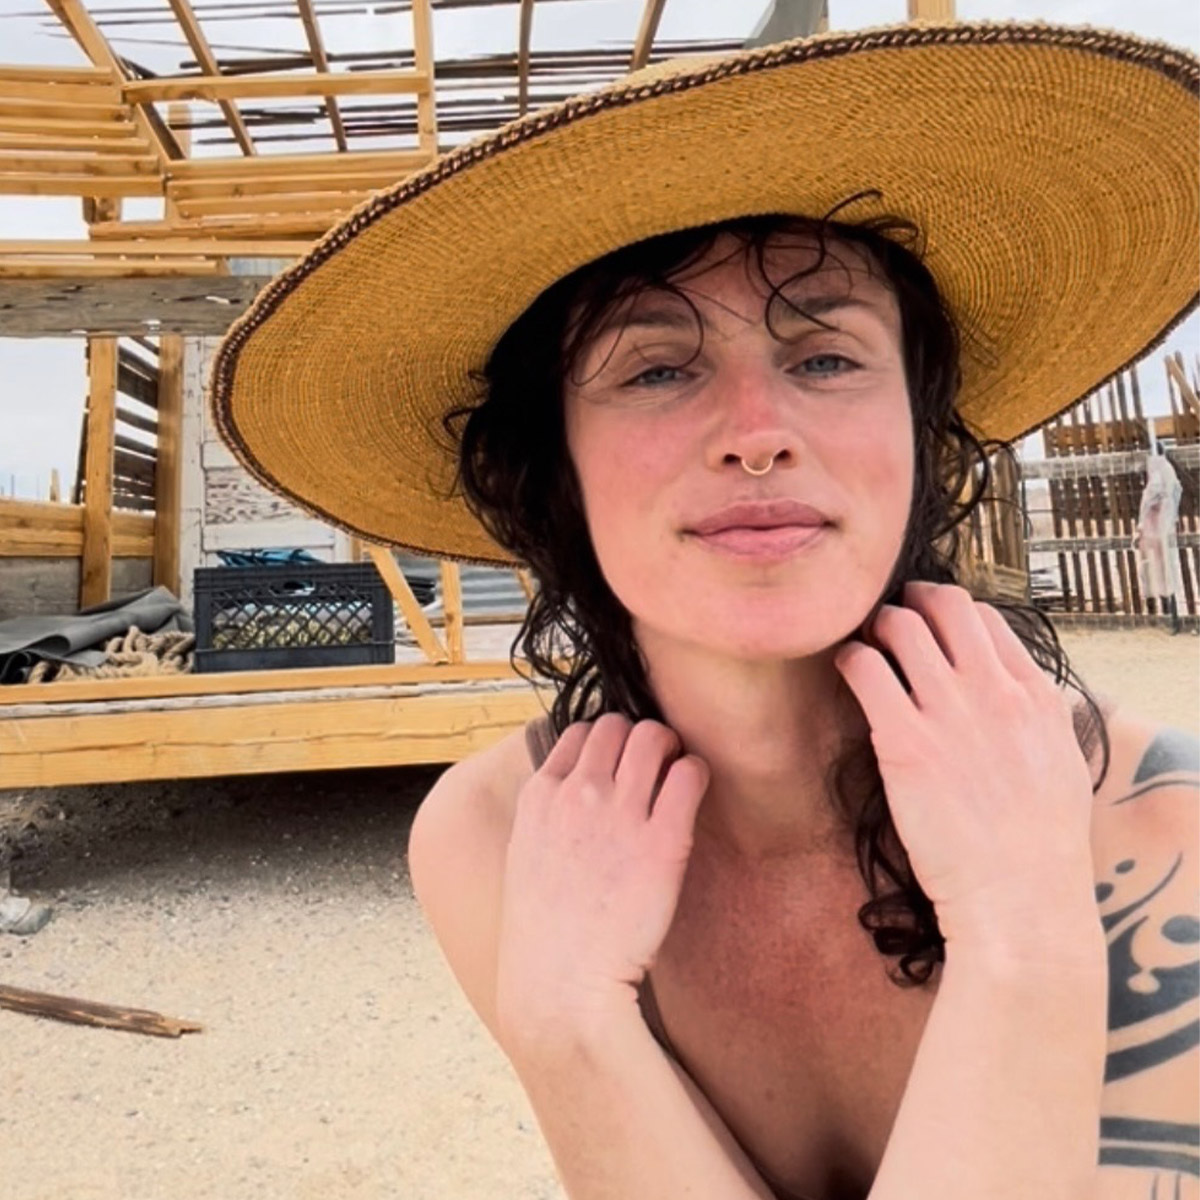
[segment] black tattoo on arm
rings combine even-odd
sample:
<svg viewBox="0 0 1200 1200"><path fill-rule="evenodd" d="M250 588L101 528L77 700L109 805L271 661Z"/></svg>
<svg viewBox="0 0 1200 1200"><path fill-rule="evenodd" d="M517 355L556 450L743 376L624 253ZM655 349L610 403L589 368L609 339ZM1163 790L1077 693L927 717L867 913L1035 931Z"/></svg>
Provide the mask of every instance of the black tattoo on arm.
<svg viewBox="0 0 1200 1200"><path fill-rule="evenodd" d="M1114 806L1128 802L1158 788L1166 786L1181 786L1200 787L1200 740L1184 731L1168 728L1160 731L1146 750L1133 776L1132 790L1114 801Z"/></svg>
<svg viewBox="0 0 1200 1200"><path fill-rule="evenodd" d="M1099 1161L1101 1165L1149 1166L1164 1170L1200 1176L1200 1126L1159 1121L1104 1117L1100 1123L1101 1147Z"/></svg>
<svg viewBox="0 0 1200 1200"><path fill-rule="evenodd" d="M1200 1018L1196 1017L1200 992L1200 960L1193 950L1200 942L1200 920L1190 913L1162 913L1162 906L1173 894L1169 887L1179 874L1184 856L1179 852L1167 866L1147 875L1132 857L1118 862L1113 869L1113 882L1103 881L1095 887L1103 927L1108 935L1109 997L1108 1014L1110 1050L1106 1061L1105 1084L1163 1066L1200 1046ZM1148 1183L1147 1200L1180 1200L1183 1176L1200 1177L1200 1124L1105 1115L1100 1121L1100 1165L1141 1168L1154 1172ZM1136 877L1142 881L1131 889L1121 884Z"/></svg>

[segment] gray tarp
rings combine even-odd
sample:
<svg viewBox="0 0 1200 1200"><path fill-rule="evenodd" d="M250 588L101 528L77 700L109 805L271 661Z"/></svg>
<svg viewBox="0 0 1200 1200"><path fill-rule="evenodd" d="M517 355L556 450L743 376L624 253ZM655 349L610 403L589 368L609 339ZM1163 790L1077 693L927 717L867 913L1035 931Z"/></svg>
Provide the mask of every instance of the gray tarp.
<svg viewBox="0 0 1200 1200"><path fill-rule="evenodd" d="M192 620L178 599L166 588L158 587L134 595L115 599L73 615L16 617L0 621L0 684L23 683L35 663L40 660L98 666L106 659L102 648L109 639L123 635L135 626L143 633L166 631L193 631Z"/></svg>

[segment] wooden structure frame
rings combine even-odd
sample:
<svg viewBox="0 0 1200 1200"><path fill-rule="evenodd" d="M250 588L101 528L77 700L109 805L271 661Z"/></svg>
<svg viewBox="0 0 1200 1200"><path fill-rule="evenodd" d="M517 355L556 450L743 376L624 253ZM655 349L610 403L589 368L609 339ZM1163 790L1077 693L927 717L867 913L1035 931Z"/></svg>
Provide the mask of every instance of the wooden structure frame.
<svg viewBox="0 0 1200 1200"><path fill-rule="evenodd" d="M88 226L87 240L0 240L0 288L7 302L4 332L27 336L71 332L88 334L89 376L82 505L0 501L0 558L79 555L83 605L108 598L114 556L153 557L153 579L179 593L184 335L222 333L280 265L301 255L329 224L378 189L433 160L439 149L431 0L410 0L414 50L402 66L333 71L312 0L296 0L310 59L285 71L233 69L216 57L188 0L169 0L174 21L195 58L196 74L140 79L111 46L83 0L46 0L52 12L92 65L74 69L0 66L0 194L80 196ZM376 563L416 641L418 661L384 666L115 679L12 686L0 690L0 787L15 787L456 760L541 713L539 693L503 658L470 663L458 566L441 564L443 612L439 630L426 616L389 550L354 546ZM121 511L114 503L119 338L132 337L157 353L155 515ZM321 101L334 146L321 153L261 153L244 102L277 97L312 97ZM538 68L564 68L530 52L533 0L520 0L518 52L508 64L484 59L461 85L516 82L521 112L528 106ZM363 95L388 97L412 137L404 149L360 150L346 100ZM649 59L664 0L647 0L631 53L601 52L565 68L595 84ZM213 127L193 115L187 101L211 102L239 152L209 157L192 154L192 132ZM134 196L162 198L161 219L124 221L120 201ZM480 112L485 128L517 114L499 102Z"/></svg>
<svg viewBox="0 0 1200 1200"><path fill-rule="evenodd" d="M46 0L53 14L92 64L81 69L0 66L0 194L80 196L89 226L85 241L0 240L0 280L6 333L27 336L78 332L90 337L84 505L70 506L0 501L0 556L79 553L85 602L107 596L113 556L153 556L153 579L179 590L182 365L185 335L222 333L281 264L301 255L328 225L373 192L433 160L441 136L482 131L534 107L604 82L655 57L733 49L739 42L654 44L666 0L644 0L631 48L537 55L531 48L534 0L518 0L515 54L463 62L433 62L433 0L409 0L414 50L339 56L361 70L335 71L311 0L296 0L308 55L252 64L220 61L188 0L169 0L173 20L194 57L194 74L145 78L112 48L84 0ZM355 546L376 562L417 643L418 661L383 666L51 683L0 688L0 787L19 787L356 766L448 762L478 750L543 711L543 697L506 659L470 662L458 567L443 563L441 636L419 605L389 550ZM119 511L112 490L119 337L158 347L156 515ZM332 148L318 153L263 153L250 106L256 98L315 98L329 125ZM164 215L154 220L123 220L120 201L134 196L161 198ZM192 153L193 134L217 130L238 152L209 157ZM952 16L952 0L909 0L909 17ZM382 128L409 139L404 148L357 149ZM361 121L348 102L361 95L385 96L389 104ZM219 119L201 120L186 105L193 100L217 105ZM471 100L470 91L513 86L515 95Z"/></svg>

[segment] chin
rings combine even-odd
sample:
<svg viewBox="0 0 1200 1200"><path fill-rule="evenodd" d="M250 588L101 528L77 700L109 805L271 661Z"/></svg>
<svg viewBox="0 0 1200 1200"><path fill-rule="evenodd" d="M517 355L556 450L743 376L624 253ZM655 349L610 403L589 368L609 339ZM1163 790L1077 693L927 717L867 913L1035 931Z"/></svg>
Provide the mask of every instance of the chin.
<svg viewBox="0 0 1200 1200"><path fill-rule="evenodd" d="M653 630L659 638L695 645L710 654L747 661L775 661L809 657L831 649L856 632L868 614L871 602L865 599L856 603L814 605L810 597L773 598L770 603L742 594L724 604L697 604L695 595L679 597L678 606L665 611L660 601L654 611L636 619L638 625Z"/></svg>

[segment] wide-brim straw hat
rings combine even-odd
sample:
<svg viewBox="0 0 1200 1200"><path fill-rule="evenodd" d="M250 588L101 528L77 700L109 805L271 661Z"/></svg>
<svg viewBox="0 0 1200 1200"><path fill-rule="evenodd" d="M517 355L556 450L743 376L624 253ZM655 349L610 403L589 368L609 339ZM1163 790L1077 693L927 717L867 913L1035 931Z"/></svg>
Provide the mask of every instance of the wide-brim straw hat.
<svg viewBox="0 0 1200 1200"><path fill-rule="evenodd" d="M1028 23L915 24L817 36L715 58L689 58L652 66L599 90L537 112L455 150L361 206L264 290L228 334L214 362L210 394L218 429L254 477L322 519L363 538L437 556L503 564L511 562L451 491L456 461L440 422L446 410L480 398L477 376L501 335L544 289L582 265L651 235L751 214L823 215L854 193L876 188L878 203L857 203L840 218L851 221L883 210L909 218L924 232L927 264L958 321L972 333L964 349L960 412L981 435L1013 440L1066 409L1161 342L1197 304L1200 219L1200 62L1187 52L1122 34Z"/></svg>

